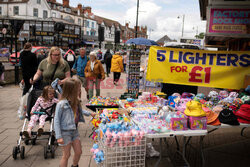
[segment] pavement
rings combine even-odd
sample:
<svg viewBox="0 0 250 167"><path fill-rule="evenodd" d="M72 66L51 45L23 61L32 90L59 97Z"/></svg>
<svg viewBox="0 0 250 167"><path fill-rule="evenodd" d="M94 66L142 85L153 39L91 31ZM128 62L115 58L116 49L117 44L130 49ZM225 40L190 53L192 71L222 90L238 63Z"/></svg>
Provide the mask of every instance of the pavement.
<svg viewBox="0 0 250 167"><path fill-rule="evenodd" d="M6 85L0 89L0 166L5 167L52 167L59 166L59 162L61 158L62 154L61 148L57 146L54 159L49 158L45 160L43 156L43 151L47 141L37 141L37 145L25 145L25 159L21 161L20 154L15 161L12 157L12 148L17 145L18 136L24 121L18 119L17 112L22 91L17 85ZM241 129L237 127L234 128L220 129L211 133L204 138L204 151L206 167L222 167L226 166L229 167L245 167L250 166L249 160L250 156L250 128L245 129L243 138L240 134ZM92 157L90 150L93 144L93 140L88 137L91 132L92 127L89 117L86 117L86 124L80 123L79 128L83 153L82 154L79 164L80 167L95 167L97 166ZM163 144L162 148L163 152L163 157L158 167L186 166L183 162L182 158L176 154L176 147L174 138L168 138L167 141L168 145ZM122 73L121 81L122 83L118 86L114 87L112 84L112 75L101 84L101 96L114 96L119 97L126 90L125 75ZM201 159L200 154L197 150L199 147L199 137L193 137L190 141L190 145L187 146L187 151L186 153L190 166L201 166ZM146 166L150 167L154 165L158 158L146 158ZM151 142L154 146L156 150L159 150L159 139L152 140L148 138L147 142ZM85 91L83 90L82 96L83 106L87 101ZM71 165L72 159L72 155L68 163ZM48 122L45 128L48 128ZM183 138L179 138L180 141Z"/></svg>

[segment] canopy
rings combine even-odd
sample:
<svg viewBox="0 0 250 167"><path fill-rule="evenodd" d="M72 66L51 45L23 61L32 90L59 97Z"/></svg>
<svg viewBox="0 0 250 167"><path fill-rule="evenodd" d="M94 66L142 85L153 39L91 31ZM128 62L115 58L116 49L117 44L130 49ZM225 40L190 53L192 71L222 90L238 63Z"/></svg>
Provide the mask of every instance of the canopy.
<svg viewBox="0 0 250 167"><path fill-rule="evenodd" d="M126 44L130 44L143 45L149 46L154 45L158 45L155 41L144 38L132 38L134 39L129 39L126 43Z"/></svg>

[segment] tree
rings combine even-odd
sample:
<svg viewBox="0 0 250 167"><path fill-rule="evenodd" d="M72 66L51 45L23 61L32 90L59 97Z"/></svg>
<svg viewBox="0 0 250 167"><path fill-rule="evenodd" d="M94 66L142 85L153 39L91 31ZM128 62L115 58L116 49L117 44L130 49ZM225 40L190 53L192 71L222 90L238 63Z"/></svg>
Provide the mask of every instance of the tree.
<svg viewBox="0 0 250 167"><path fill-rule="evenodd" d="M205 35L205 33L203 32L198 35L195 35L195 38L198 39L203 39Z"/></svg>

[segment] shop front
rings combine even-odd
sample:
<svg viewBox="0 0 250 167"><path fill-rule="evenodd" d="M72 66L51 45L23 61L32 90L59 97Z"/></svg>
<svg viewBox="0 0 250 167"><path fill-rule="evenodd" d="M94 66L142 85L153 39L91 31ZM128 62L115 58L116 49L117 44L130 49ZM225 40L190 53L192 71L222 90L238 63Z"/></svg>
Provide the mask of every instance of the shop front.
<svg viewBox="0 0 250 167"><path fill-rule="evenodd" d="M206 16L207 23L205 41L205 46L210 47L217 47L221 50L230 50L245 51L250 49L250 19L249 6L241 6L237 7L233 6L209 6L205 9L207 10L205 18Z"/></svg>

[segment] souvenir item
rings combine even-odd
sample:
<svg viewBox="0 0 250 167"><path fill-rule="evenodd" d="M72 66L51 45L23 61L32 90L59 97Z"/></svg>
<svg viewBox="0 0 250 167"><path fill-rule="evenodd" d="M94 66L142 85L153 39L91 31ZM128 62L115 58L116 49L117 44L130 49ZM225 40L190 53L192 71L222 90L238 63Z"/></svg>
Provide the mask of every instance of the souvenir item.
<svg viewBox="0 0 250 167"><path fill-rule="evenodd" d="M239 125L239 123L237 119L237 118L231 110L227 109L223 109L220 113L218 119L219 117L219 121L222 123L232 125Z"/></svg>
<svg viewBox="0 0 250 167"><path fill-rule="evenodd" d="M184 112L187 116L199 117L206 116L206 113L203 111L201 103L192 100L192 101L187 102L186 106L187 106Z"/></svg>

